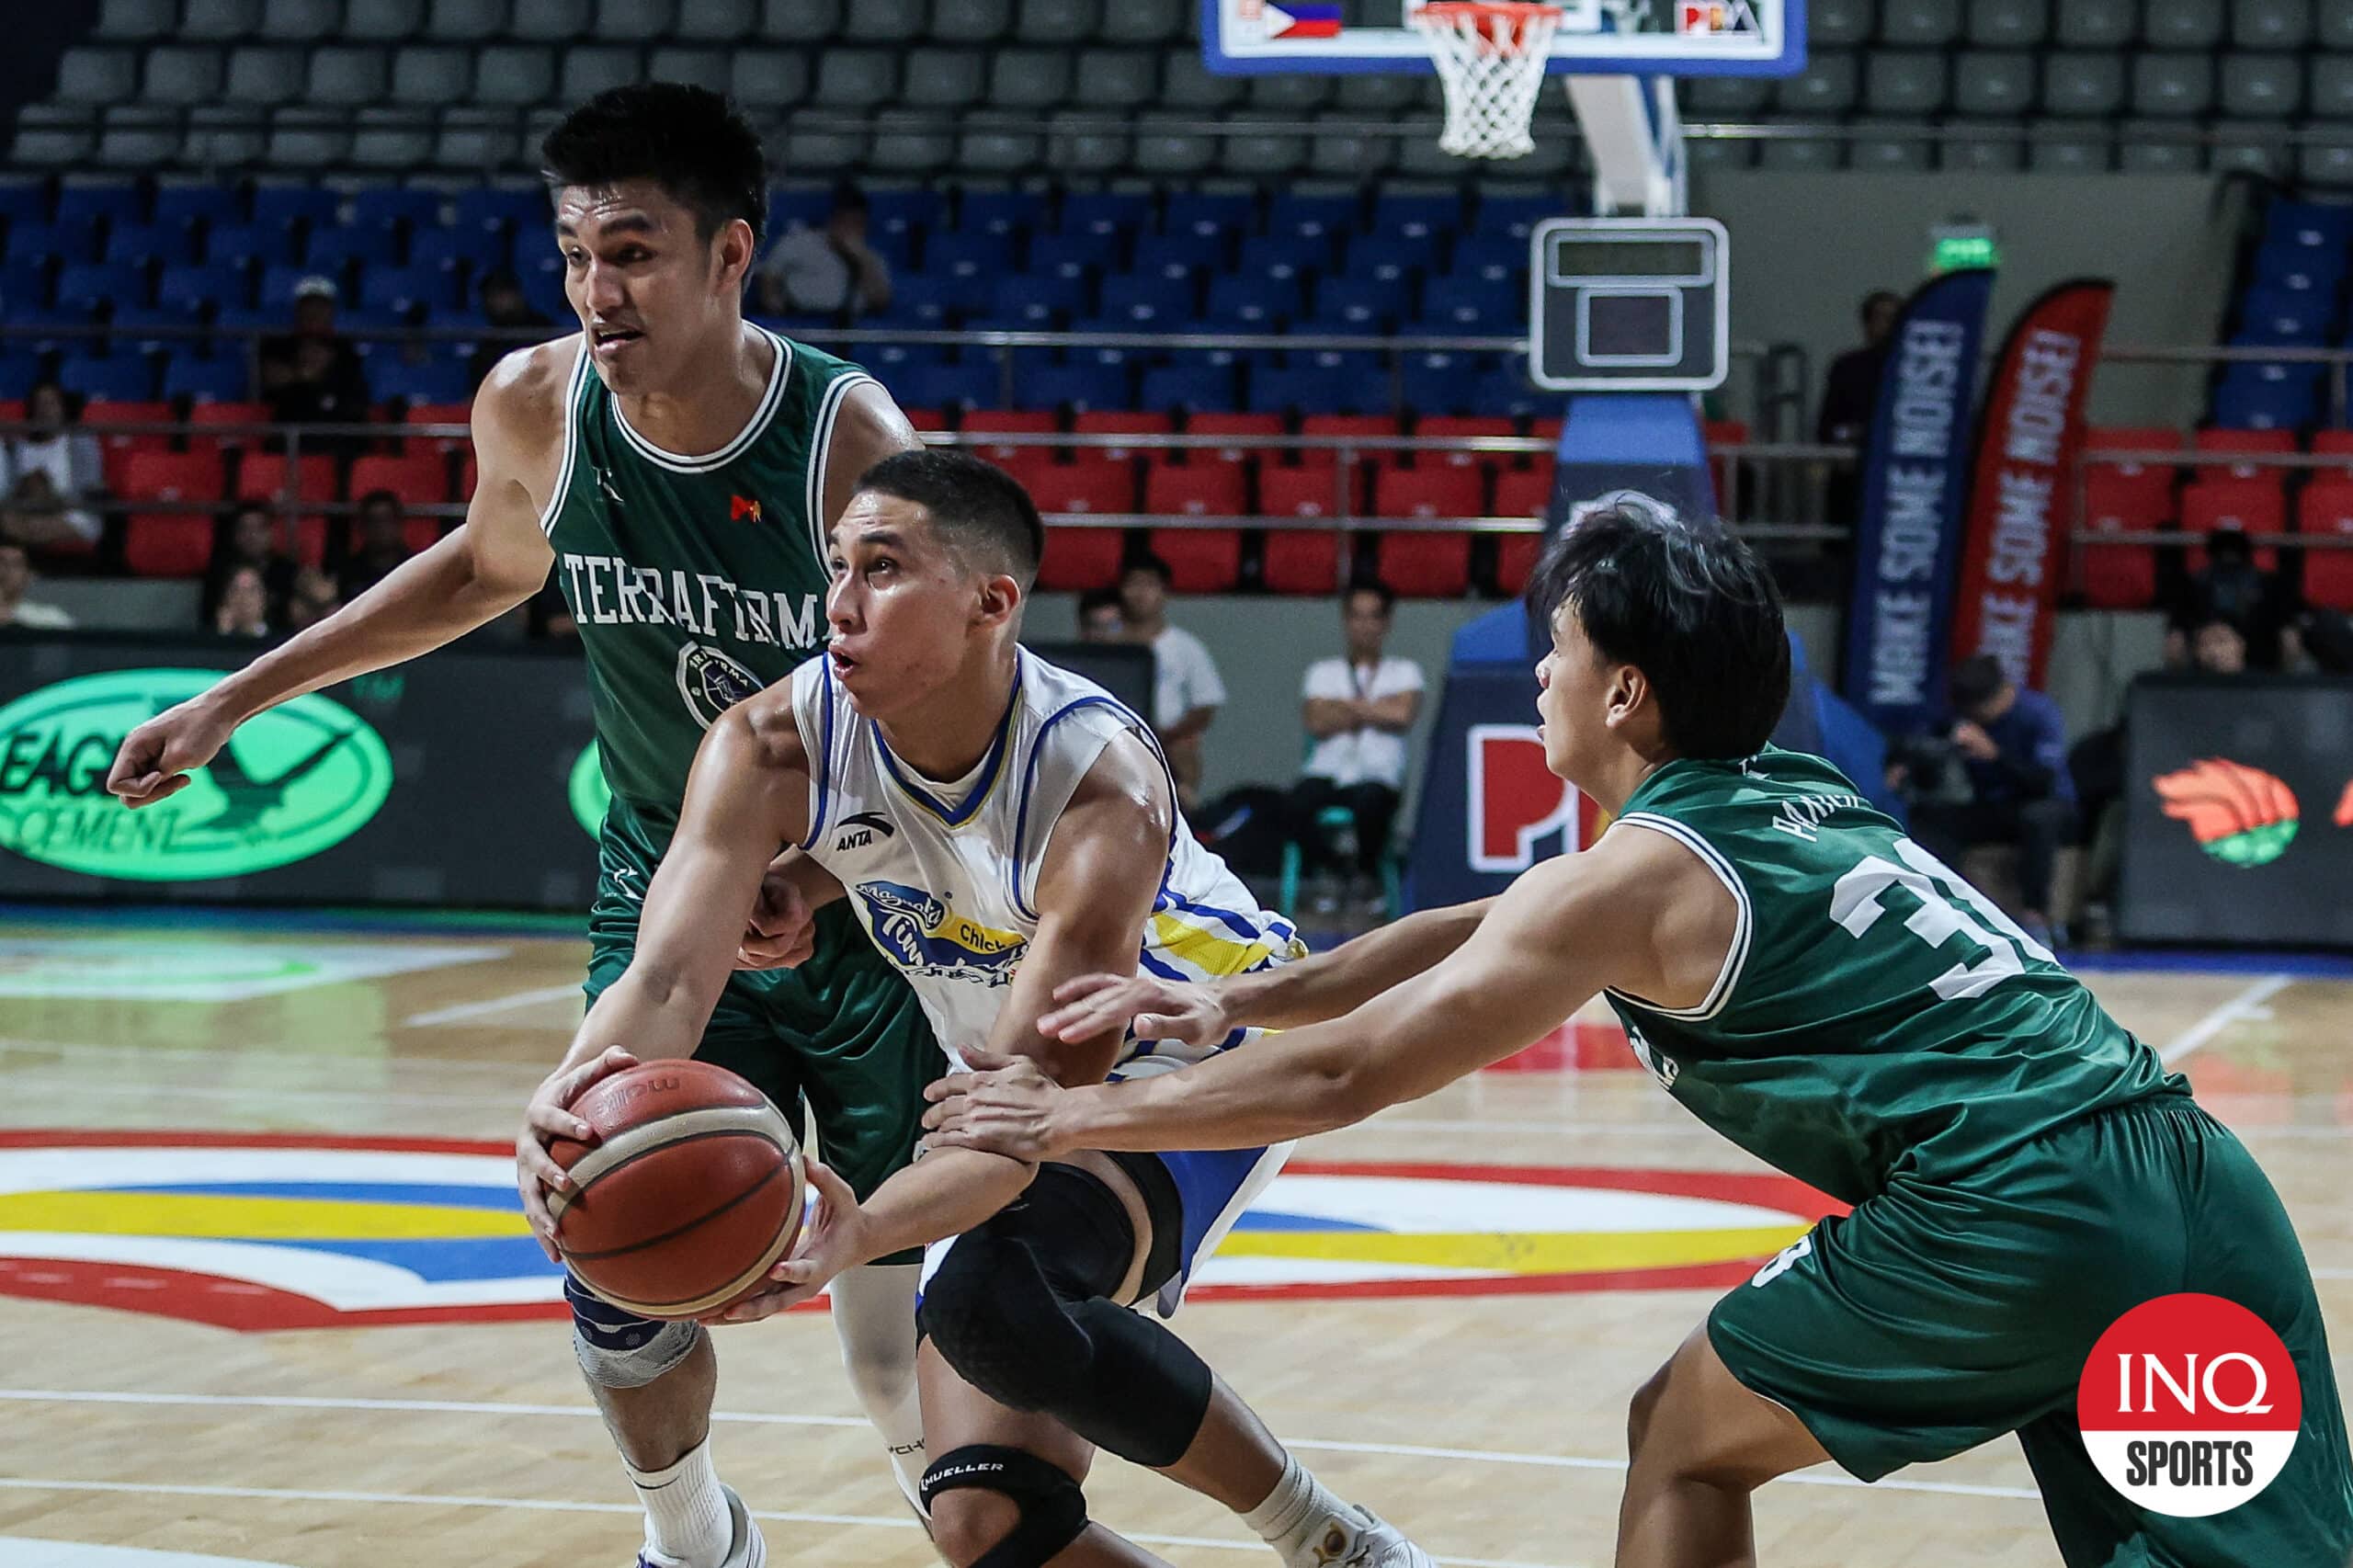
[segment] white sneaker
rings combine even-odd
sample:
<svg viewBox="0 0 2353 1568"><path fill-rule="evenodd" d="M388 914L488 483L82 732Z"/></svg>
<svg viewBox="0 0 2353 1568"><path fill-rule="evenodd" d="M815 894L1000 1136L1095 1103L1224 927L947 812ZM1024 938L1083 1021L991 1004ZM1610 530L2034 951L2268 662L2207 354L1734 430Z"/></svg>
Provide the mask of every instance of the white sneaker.
<svg viewBox="0 0 2353 1568"><path fill-rule="evenodd" d="M720 1489L727 1504L731 1526L729 1548L718 1568L765 1568L767 1557L764 1540L737 1492L722 1483ZM657 1553L649 1546L642 1549L634 1568L676 1568L669 1558Z"/></svg>
<svg viewBox="0 0 2353 1568"><path fill-rule="evenodd" d="M1438 1568L1435 1559L1395 1528L1360 1506L1350 1506L1356 1519L1336 1515L1310 1547L1304 1562L1315 1568Z"/></svg>

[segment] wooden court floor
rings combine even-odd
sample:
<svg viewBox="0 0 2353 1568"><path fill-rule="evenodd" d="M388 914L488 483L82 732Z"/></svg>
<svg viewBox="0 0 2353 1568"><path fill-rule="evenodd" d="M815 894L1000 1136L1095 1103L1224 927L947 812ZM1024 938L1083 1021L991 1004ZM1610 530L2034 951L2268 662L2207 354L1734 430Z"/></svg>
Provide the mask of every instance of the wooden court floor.
<svg viewBox="0 0 2353 1568"><path fill-rule="evenodd" d="M0 925L0 1546L9 1568L195 1568L181 1553L300 1568L376 1568L386 1562L622 1567L638 1540L633 1502L577 1379L552 1287L500 1185L518 1107L576 1022L580 940L459 926L377 935L326 927L164 925L124 921ZM1594 1028L1552 1057L1486 1074L1313 1144L1218 1266L1224 1290L1188 1308L1179 1326L1339 1490L1379 1507L1451 1564L1587 1568L1608 1562L1629 1392L1701 1317L1711 1300L1811 1220L1808 1198L1699 1128ZM2117 1014L2189 1072L2206 1103L2245 1135L2288 1200L2317 1274L2345 1381L2353 1331L2353 981L2264 968L2097 973L2092 983ZM899 1502L849 1394L823 1315L805 1312L723 1334L717 1459L759 1516L779 1564L905 1568L934 1562ZM2007 1441L1866 1489L1831 1472L1790 1477L1759 1498L1763 1560L1784 1568L2054 1564L2027 1468ZM1188 1568L1271 1560L1231 1517L1166 1482L1105 1460L1091 1487L1095 1514Z"/></svg>

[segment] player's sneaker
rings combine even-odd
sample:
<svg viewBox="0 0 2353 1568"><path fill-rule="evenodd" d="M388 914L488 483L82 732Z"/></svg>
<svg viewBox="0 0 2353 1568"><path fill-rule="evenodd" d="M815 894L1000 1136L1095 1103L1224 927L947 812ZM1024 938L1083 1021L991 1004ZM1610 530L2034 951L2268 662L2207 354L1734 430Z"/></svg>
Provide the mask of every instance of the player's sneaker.
<svg viewBox="0 0 2353 1568"><path fill-rule="evenodd" d="M1350 1506L1354 1518L1343 1515L1332 1517L1322 1532L1310 1544L1300 1568L1438 1568L1435 1559L1396 1528L1361 1506Z"/></svg>
<svg viewBox="0 0 2353 1568"><path fill-rule="evenodd" d="M731 1527L729 1549L718 1568L764 1568L767 1559L764 1539L737 1492L722 1483L720 1489L727 1504ZM646 1548L640 1551L635 1568L677 1568L669 1560Z"/></svg>

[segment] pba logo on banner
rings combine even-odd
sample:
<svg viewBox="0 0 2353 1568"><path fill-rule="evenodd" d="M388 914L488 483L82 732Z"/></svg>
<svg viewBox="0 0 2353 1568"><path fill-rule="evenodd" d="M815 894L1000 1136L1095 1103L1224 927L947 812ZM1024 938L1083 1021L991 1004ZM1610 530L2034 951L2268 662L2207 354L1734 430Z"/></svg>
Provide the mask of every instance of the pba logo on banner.
<svg viewBox="0 0 2353 1568"><path fill-rule="evenodd" d="M1543 745L1536 726L1522 724L1482 724L1472 726L1467 736L1468 865L1478 872L1515 874L1554 854L1584 848L1598 808L1547 767Z"/></svg>
<svg viewBox="0 0 2353 1568"><path fill-rule="evenodd" d="M1928 280L1908 301L1893 333L1862 460L1854 577L1841 693L1885 733L1921 729L1941 711L1965 476L1963 450L1993 272L1979 268L1957 270Z"/></svg>
<svg viewBox="0 0 2353 1568"><path fill-rule="evenodd" d="M2294 1449L2302 1421L2301 1382L2280 1336L2253 1312L2221 1297L2180 1292L2151 1301L2122 1314L2095 1344L2079 1382L2077 1417L2086 1449L2101 1475L2132 1504L2175 1517L2200 1517L2222 1513L2253 1499L2281 1472Z"/></svg>
<svg viewBox="0 0 2353 1568"><path fill-rule="evenodd" d="M2062 545L2075 457L2083 443L2085 403L2114 292L2106 280L2077 280L2049 290L2026 309L2007 338L1988 392L1970 493L1952 647L1956 660L1987 653L2000 659L2010 678L2023 687L2040 690L2048 659L2064 558Z"/></svg>
<svg viewBox="0 0 2353 1568"><path fill-rule="evenodd" d="M1759 22L1750 0L1708 0L1707 4L1685 0L1677 6L1677 30L1681 35L1707 37L1753 35L1759 31Z"/></svg>

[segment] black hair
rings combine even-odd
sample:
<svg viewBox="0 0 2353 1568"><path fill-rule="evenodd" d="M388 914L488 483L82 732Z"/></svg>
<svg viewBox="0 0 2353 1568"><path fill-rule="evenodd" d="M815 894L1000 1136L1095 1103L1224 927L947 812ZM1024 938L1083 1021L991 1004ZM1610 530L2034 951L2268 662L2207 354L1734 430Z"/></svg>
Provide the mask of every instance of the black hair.
<svg viewBox="0 0 2353 1568"><path fill-rule="evenodd" d="M1993 654L1980 653L1961 660L1954 667L1948 683L1953 705L1965 711L1976 709L1997 696L2007 683L2008 676L2000 660Z"/></svg>
<svg viewBox="0 0 2353 1568"><path fill-rule="evenodd" d="M392 489L378 488L362 494L356 502L355 511L363 514L381 505L389 505L397 511L404 511L401 497Z"/></svg>
<svg viewBox="0 0 2353 1568"><path fill-rule="evenodd" d="M1082 624L1092 615L1104 608L1123 611L1123 603L1116 588L1109 586L1099 586L1084 591L1077 601L1077 616Z"/></svg>
<svg viewBox="0 0 2353 1568"><path fill-rule="evenodd" d="M1394 591L1384 582L1377 578L1367 577L1350 582L1341 597L1344 611L1348 599L1358 594L1370 594L1378 598L1383 619L1392 617L1397 597Z"/></svg>
<svg viewBox="0 0 2353 1568"><path fill-rule="evenodd" d="M1892 290L1882 289L1873 290L1865 296L1859 310L1859 317L1865 325L1869 325L1872 312L1882 303L1900 309L1904 302L1903 296Z"/></svg>
<svg viewBox="0 0 2353 1568"><path fill-rule="evenodd" d="M1147 550L1130 552L1122 562L1119 574L1122 578L1131 574L1141 571L1156 576L1165 588L1173 583L1173 570L1165 560Z"/></svg>
<svg viewBox="0 0 2353 1568"><path fill-rule="evenodd" d="M922 506L949 548L976 563L999 568L1015 576L1026 590L1034 581L1044 550L1044 529L1038 508L1022 484L1005 470L974 456L951 449L933 448L902 451L879 461L859 479L858 491L890 496Z"/></svg>
<svg viewBox="0 0 2353 1568"><path fill-rule="evenodd" d="M2211 559L2218 562L2226 560L2243 563L2253 560L2253 547L2244 532L2234 528L2217 528L2209 531L2206 540L2206 547Z"/></svg>
<svg viewBox="0 0 2353 1568"><path fill-rule="evenodd" d="M1532 631L1548 639L1554 616L1564 603L1603 659L1641 668L1657 701L1665 740L1679 756L1739 759L1761 751L1787 705L1790 681L1790 657L1778 591L1768 569L1751 549L1716 524L1688 524L1665 505L1641 493L1621 490L1580 511L1550 542L1529 580L1526 599Z"/></svg>
<svg viewBox="0 0 2353 1568"><path fill-rule="evenodd" d="M829 204L835 211L848 211L866 212L870 210L869 199L862 187L855 181L846 179L837 182L832 188Z"/></svg>
<svg viewBox="0 0 2353 1568"><path fill-rule="evenodd" d="M647 179L695 214L699 237L707 243L728 222L739 219L750 225L756 247L766 226L768 175L766 154L753 127L724 97L705 88L680 83L656 82L617 86L599 93L568 115L542 142L542 176L552 192L570 187L609 187L632 179Z"/></svg>

